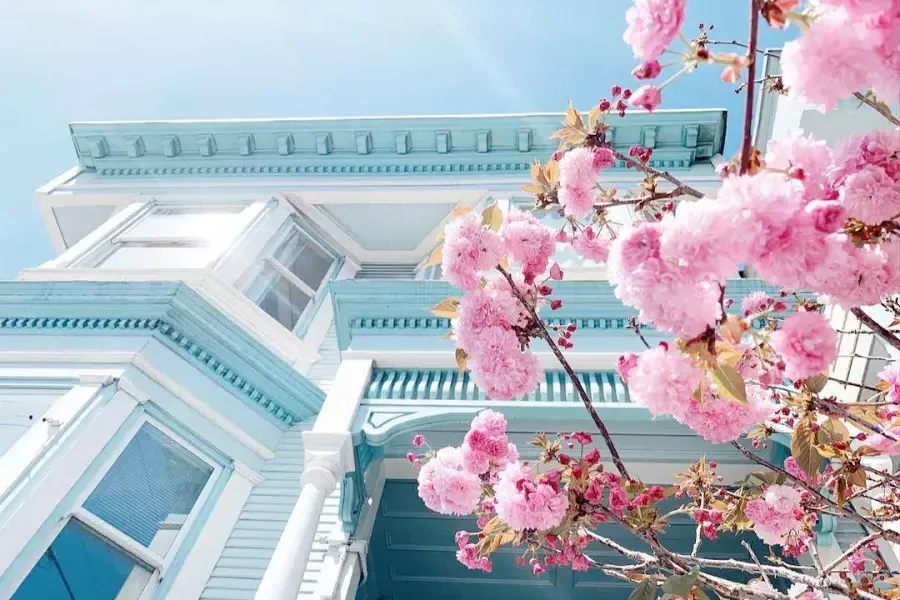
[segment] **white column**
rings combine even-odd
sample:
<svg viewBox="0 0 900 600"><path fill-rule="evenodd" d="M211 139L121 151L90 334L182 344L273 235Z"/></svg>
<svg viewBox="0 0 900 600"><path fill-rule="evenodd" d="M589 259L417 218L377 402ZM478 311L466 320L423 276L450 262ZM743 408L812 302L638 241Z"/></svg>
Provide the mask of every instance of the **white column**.
<svg viewBox="0 0 900 600"><path fill-rule="evenodd" d="M373 364L371 360L347 360L342 362L312 430L303 433L305 462L306 466L301 477L301 492L278 543L255 596L255 600L296 600L302 581L317 527L326 499L346 473L354 468L353 446L350 432L360 402L368 384Z"/></svg>
<svg viewBox="0 0 900 600"><path fill-rule="evenodd" d="M255 596L255 600L296 600L300 588L321 513L327 496L336 488L338 481L337 465L329 465L325 460L320 464L313 464L305 470L301 477L302 487L300 495L281 536Z"/></svg>

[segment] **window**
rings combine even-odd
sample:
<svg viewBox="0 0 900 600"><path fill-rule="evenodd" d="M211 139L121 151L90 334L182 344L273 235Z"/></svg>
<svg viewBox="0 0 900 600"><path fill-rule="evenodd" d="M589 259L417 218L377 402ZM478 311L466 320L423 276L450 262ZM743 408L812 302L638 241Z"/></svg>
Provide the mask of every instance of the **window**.
<svg viewBox="0 0 900 600"><path fill-rule="evenodd" d="M218 472L216 466L169 435L161 426L147 420L140 427L82 504L71 517L14 594L12 600L41 600L48 599L73 600L137 600L150 582L172 558L175 549L194 512L202 503Z"/></svg>
<svg viewBox="0 0 900 600"><path fill-rule="evenodd" d="M288 329L294 331L306 324L311 317L328 281L337 268L336 256L302 230L298 224L291 221L282 241L270 255L264 258L262 268L248 293L264 311Z"/></svg>
<svg viewBox="0 0 900 600"><path fill-rule="evenodd" d="M133 269L204 268L221 255L228 245L260 210L257 205L237 204L238 205L179 206L153 205L125 229L116 235L89 256L88 261L93 266L105 269Z"/></svg>

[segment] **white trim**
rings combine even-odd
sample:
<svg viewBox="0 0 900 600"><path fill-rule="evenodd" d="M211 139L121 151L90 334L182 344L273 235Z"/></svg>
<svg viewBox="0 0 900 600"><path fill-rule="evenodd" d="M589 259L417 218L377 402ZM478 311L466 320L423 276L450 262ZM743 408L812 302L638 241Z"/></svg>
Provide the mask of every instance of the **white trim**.
<svg viewBox="0 0 900 600"><path fill-rule="evenodd" d="M252 469L242 462L235 460L233 460L231 465L234 473L244 478L252 485L259 485L265 481L264 477L256 471Z"/></svg>
<svg viewBox="0 0 900 600"><path fill-rule="evenodd" d="M18 502L14 509L5 514L5 520L0 526L0 537L4 542L0 546L0 573L8 573L11 564L47 521L70 489L75 485L89 466L103 450L111 438L134 411L137 405L128 394L118 393L98 411L92 411L73 433L77 436L67 450L55 456L49 475L36 484L27 498ZM45 544L39 545L27 559L23 571L9 579L10 588L0 590L0 597L9 597L28 574L62 526L62 521Z"/></svg>
<svg viewBox="0 0 900 600"><path fill-rule="evenodd" d="M124 377L119 379L118 385L120 390L132 396L138 404L143 405L150 401L150 395L145 392L128 379Z"/></svg>
<svg viewBox="0 0 900 600"><path fill-rule="evenodd" d="M240 463L235 462L233 471L220 495L217 499L203 529L199 534L183 563L169 589L168 597L190 599L200 597L230 536L235 524L240 517L243 507L253 488L254 482L244 473L254 473L245 467L243 473L239 468Z"/></svg>
<svg viewBox="0 0 900 600"><path fill-rule="evenodd" d="M158 369L139 352L105 352L75 353L64 351L45 352L41 351L20 352L16 351L0 351L0 363L51 363L55 362L131 364L170 393L227 433L263 460L272 460L275 456L273 451L262 444L232 421L193 394L186 388L178 383L163 371ZM24 371L0 368L0 376L5 376L5 372L19 373ZM49 372L40 369L38 373ZM28 370L23 372L31 373L36 372ZM48 371L53 374L58 371Z"/></svg>
<svg viewBox="0 0 900 600"><path fill-rule="evenodd" d="M99 395L104 386L94 386L75 385L58 399L4 454L0 455L0 513L3 510L6 496L16 485L24 473L36 463L50 446L52 442L71 429L73 423L77 422L86 409Z"/></svg>
<svg viewBox="0 0 900 600"><path fill-rule="evenodd" d="M111 543L147 566L151 570L161 571L163 566L163 558L82 507L79 507L72 512L71 516L89 529L100 535Z"/></svg>
<svg viewBox="0 0 900 600"><path fill-rule="evenodd" d="M343 360L372 360L379 368L424 368L429 369L458 368L452 352L442 351L411 351L347 350L342 353ZM575 370L614 370L621 352L567 352L566 357L568 361ZM549 352L533 352L538 358L543 369L550 370L562 370L555 356Z"/></svg>

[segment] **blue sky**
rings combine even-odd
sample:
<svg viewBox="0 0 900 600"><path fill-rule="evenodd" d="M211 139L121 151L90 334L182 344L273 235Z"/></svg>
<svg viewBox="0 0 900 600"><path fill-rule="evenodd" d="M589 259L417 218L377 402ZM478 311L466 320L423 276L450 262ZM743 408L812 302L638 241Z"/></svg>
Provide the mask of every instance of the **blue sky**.
<svg viewBox="0 0 900 600"><path fill-rule="evenodd" d="M137 0L32 0L0 2L0 121L3 131L0 159L3 192L0 198L0 279L13 279L20 269L51 259L53 252L35 204L33 190L76 163L66 124L79 120L253 117L331 116L543 111L562 110L570 98L580 107L589 107L616 82L630 84L631 50L621 41L627 0ZM666 89L664 107L726 108L729 112L727 149L737 148L742 109L741 98L718 81L718 69L704 69ZM748 1L690 0L686 30L692 32L698 23L714 23L716 39L746 39ZM778 46L782 40L762 25L763 45Z"/></svg>

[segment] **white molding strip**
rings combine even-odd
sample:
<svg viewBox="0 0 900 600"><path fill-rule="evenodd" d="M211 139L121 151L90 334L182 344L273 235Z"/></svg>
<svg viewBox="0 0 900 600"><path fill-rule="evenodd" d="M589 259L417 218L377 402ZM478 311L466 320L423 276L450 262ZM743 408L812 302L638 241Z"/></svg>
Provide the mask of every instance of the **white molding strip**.
<svg viewBox="0 0 900 600"><path fill-rule="evenodd" d="M372 360L377 368L408 368L441 369L457 368L454 353L447 351L387 351L347 350L342 353L343 360ZM616 352L567 352L566 357L573 368L578 371L605 371L614 370L620 353ZM550 370L562 370L555 356L549 352L535 352L543 369Z"/></svg>

